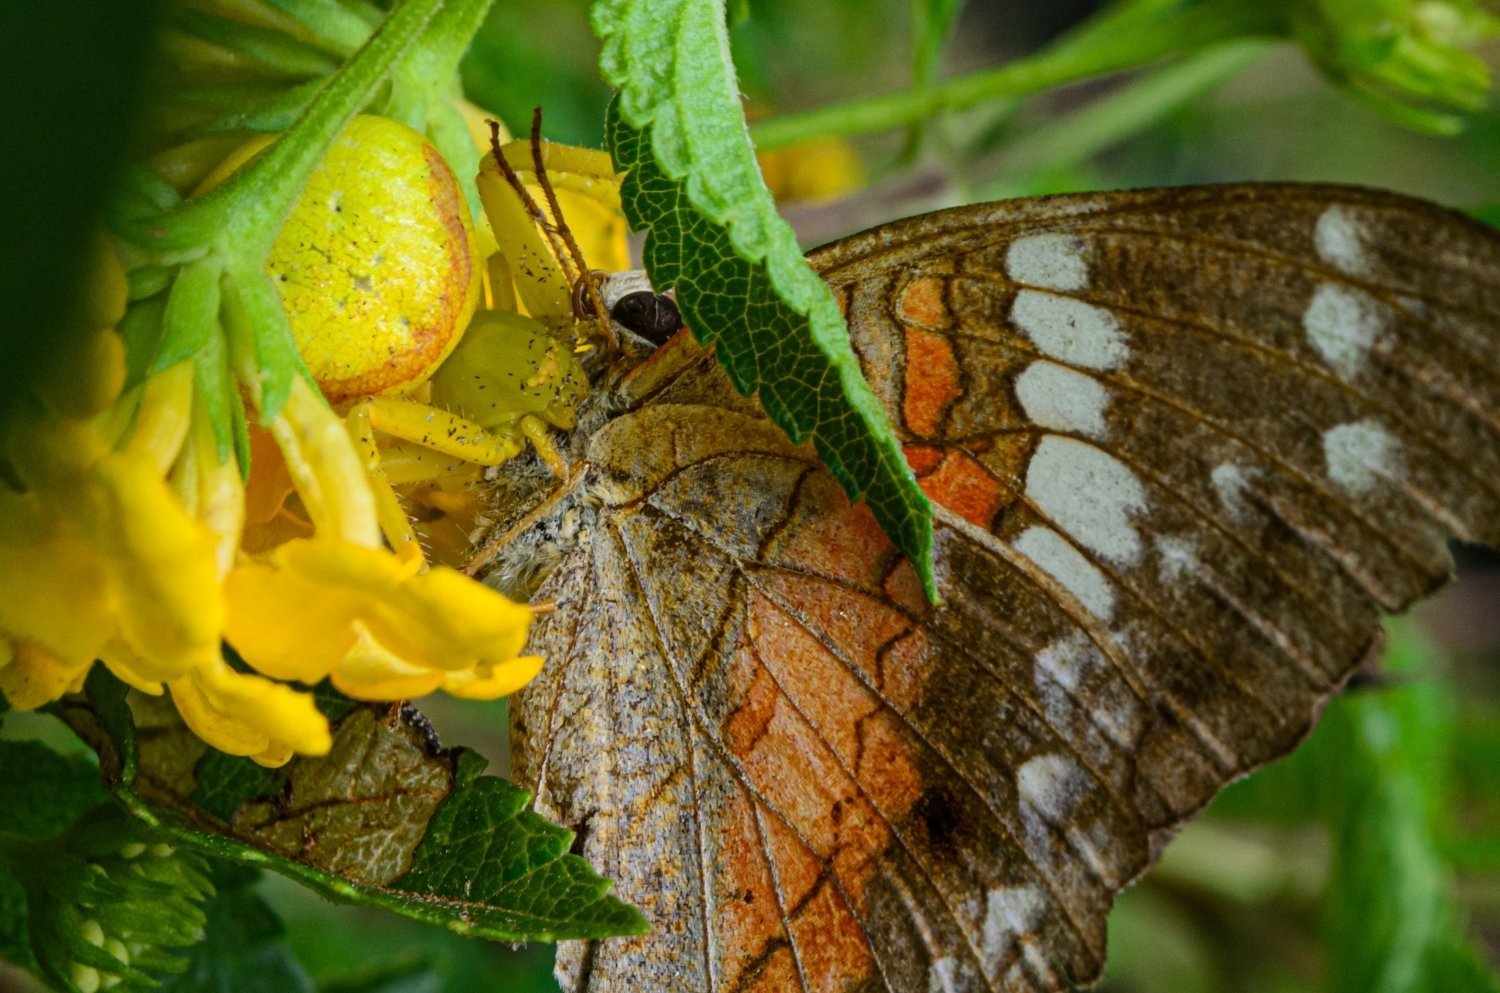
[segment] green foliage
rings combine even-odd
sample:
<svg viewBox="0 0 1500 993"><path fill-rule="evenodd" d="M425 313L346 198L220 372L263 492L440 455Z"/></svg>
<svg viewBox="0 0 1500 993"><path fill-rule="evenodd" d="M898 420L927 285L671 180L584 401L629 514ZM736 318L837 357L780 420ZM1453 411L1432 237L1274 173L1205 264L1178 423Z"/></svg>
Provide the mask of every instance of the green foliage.
<svg viewBox="0 0 1500 993"><path fill-rule="evenodd" d="M96 764L77 758L65 758L38 742L0 740L0 847L7 836L37 839L57 836L81 814L105 799ZM9 870L0 872L0 957L34 970L38 966L30 947L26 893L20 881Z"/></svg>
<svg viewBox="0 0 1500 993"><path fill-rule="evenodd" d="M311 993L316 987L284 943L285 930L279 919L253 888L261 873L225 862L215 862L211 878L216 892L203 906L206 917L203 936L188 952L184 970L163 978L158 993Z"/></svg>
<svg viewBox="0 0 1500 993"><path fill-rule="evenodd" d="M18 386L67 356L94 328L79 324L80 288L87 278L97 220L116 181L155 40L160 2L101 5L84 18L70 5L18 3L0 5L0 91L7 95L0 107L0 128L12 138L0 160L0 179L6 192L2 217L12 235L0 243L0 300L4 300L5 318L0 325L0 418L19 391Z"/></svg>
<svg viewBox="0 0 1500 993"><path fill-rule="evenodd" d="M186 964L170 950L194 943L202 933L204 917L198 903L212 891L200 855L179 852L161 842L111 802L86 811L57 836L40 839L0 834L0 864L24 893L24 937L29 947L15 958L67 993L84 993L102 986L126 993L144 993L155 986L155 976L179 970ZM14 927L22 918L6 902L5 925ZM19 944L20 936L6 933L5 945Z"/></svg>
<svg viewBox="0 0 1500 993"><path fill-rule="evenodd" d="M1494 993L1500 986L1494 974L1476 967L1479 960L1465 938L1454 902L1452 875L1438 846L1447 810L1448 751L1455 704L1450 691L1439 682L1421 679L1432 648L1420 642L1411 628L1391 626L1399 634L1385 660L1398 685L1351 695L1328 717L1320 746L1340 758L1323 766L1323 816L1335 845L1328 924L1331 993L1416 993L1439 989L1457 993Z"/></svg>
<svg viewBox="0 0 1500 993"><path fill-rule="evenodd" d="M720 7L712 0L686 0L667 9L660 4L600 3L595 9L595 27L606 40L601 65L606 78L622 88L607 121L608 142L617 167L627 173L622 195L627 216L636 229L650 231L643 258L655 285L674 288L685 321L700 341L710 345L740 392L757 397L770 418L798 443L811 437L819 455L853 500L865 499L884 530L913 563L930 597L936 596L931 571L932 508L919 489L882 408L863 379L833 295L804 262L793 231L779 216L760 178L744 125Z"/></svg>
<svg viewBox="0 0 1500 993"><path fill-rule="evenodd" d="M470 935L510 941L597 937L640 932L645 919L609 893L610 885L569 850L573 835L527 809L529 795L501 779L480 775L485 762L464 749L432 753L421 730L402 721L391 725L391 707L359 705L320 689L320 706L339 715L329 756L298 759L273 772L211 750L182 725L169 704L142 699L127 707L122 685L100 669L88 681L90 706L69 708L67 720L96 742L109 768L120 768L116 798L175 842L246 866L270 868L337 899L374 906Z"/></svg>
<svg viewBox="0 0 1500 993"><path fill-rule="evenodd" d="M104 801L107 796L100 784L97 764L79 757L64 757L38 742L0 740L0 832L36 838L58 835L82 813Z"/></svg>

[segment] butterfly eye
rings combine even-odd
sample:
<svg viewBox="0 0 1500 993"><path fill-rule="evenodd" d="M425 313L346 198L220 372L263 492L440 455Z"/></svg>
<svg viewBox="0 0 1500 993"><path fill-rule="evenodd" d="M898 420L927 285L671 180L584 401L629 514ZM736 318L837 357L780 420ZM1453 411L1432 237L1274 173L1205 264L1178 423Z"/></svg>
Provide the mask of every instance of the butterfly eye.
<svg viewBox="0 0 1500 993"><path fill-rule="evenodd" d="M680 312L672 297L647 290L641 290L623 296L611 306L610 317L624 327L656 345L661 345L684 326Z"/></svg>

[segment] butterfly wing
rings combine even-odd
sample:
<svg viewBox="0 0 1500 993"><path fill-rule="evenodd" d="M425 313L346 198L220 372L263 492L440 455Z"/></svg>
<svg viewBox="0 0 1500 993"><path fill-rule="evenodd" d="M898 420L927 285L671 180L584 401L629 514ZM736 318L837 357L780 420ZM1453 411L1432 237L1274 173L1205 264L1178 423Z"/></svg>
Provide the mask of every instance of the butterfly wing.
<svg viewBox="0 0 1500 993"><path fill-rule="evenodd" d="M1500 240L1487 229L1420 201L1340 187L1245 186L1052 198L949 211L888 225L812 253L849 315L854 347L937 511L934 559L942 605L933 607L863 507L851 507L808 449L791 446L690 341L671 343L626 384L626 411L589 439L598 516L543 592L559 603L533 637L549 666L513 703L516 773L543 812L580 831L581 850L654 924L649 936L562 946L558 966L567 988L594 991L1034 991L1092 980L1103 966L1105 917L1115 893L1149 865L1168 833L1228 781L1289 750L1377 640L1380 609L1398 610L1448 576L1445 535L1495 542L1500 514Z"/></svg>

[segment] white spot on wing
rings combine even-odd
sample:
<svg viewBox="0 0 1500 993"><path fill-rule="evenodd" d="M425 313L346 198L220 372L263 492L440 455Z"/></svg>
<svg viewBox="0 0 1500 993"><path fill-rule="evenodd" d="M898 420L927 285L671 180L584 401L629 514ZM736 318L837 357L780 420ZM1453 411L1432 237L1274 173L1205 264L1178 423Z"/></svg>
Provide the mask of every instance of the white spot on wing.
<svg viewBox="0 0 1500 993"><path fill-rule="evenodd" d="M1081 631L1073 631L1050 642L1037 652L1034 661L1034 679L1047 716L1055 727L1066 727L1072 715L1082 707L1110 740L1123 747L1130 747L1140 729L1135 702L1122 682L1107 676L1110 664L1103 652ZM1078 700L1079 689L1091 682L1091 691L1086 702ZM1101 764L1112 760L1109 756L1101 756Z"/></svg>
<svg viewBox="0 0 1500 993"><path fill-rule="evenodd" d="M1387 315L1381 303L1367 293L1354 287L1324 282L1317 289L1303 317L1303 325L1310 342L1328 364L1344 379L1351 379L1359 373L1385 324Z"/></svg>
<svg viewBox="0 0 1500 993"><path fill-rule="evenodd" d="M1062 290L1080 290L1088 285L1088 271L1083 240L1078 236L1059 233L1048 233L1023 237L1011 243L1007 251L1006 262L1007 276L1014 282L1042 288Z"/></svg>
<svg viewBox="0 0 1500 993"><path fill-rule="evenodd" d="M1140 555L1140 538L1130 518L1148 507L1145 492L1137 476L1115 457L1085 442L1050 434L1041 440L1028 466L1025 491L1028 498L1060 528L1090 550L1117 564L1132 564Z"/></svg>
<svg viewBox="0 0 1500 993"><path fill-rule="evenodd" d="M1032 940L1023 940L1023 936L1030 936L1038 927L1043 919L1045 904L1043 897L1035 888L1029 886L999 887L989 890L983 932L981 958L987 975L994 975L1012 947L1020 942L1028 959L1041 976L1049 975L1051 971Z"/></svg>
<svg viewBox="0 0 1500 993"><path fill-rule="evenodd" d="M1021 801L1049 818L1059 818L1070 812L1077 799L1081 785L1081 770L1071 759L1059 754L1042 754L1023 762L1017 773L1017 786Z"/></svg>
<svg viewBox="0 0 1500 993"><path fill-rule="evenodd" d="M1351 275L1362 274L1369 269L1370 261L1362 230L1348 208L1336 203L1324 210L1317 221L1314 236L1315 247L1320 259L1327 264Z"/></svg>
<svg viewBox="0 0 1500 993"><path fill-rule="evenodd" d="M1049 845L1049 825L1066 836L1075 850L1101 880L1114 884L1119 876L1108 853L1111 840L1101 824L1085 824L1077 811L1085 793L1094 786L1090 775L1068 755L1052 753L1038 755L1026 761L1017 771L1017 791L1022 805L1021 812L1028 843L1038 851Z"/></svg>
<svg viewBox="0 0 1500 993"><path fill-rule="evenodd" d="M1068 364L1096 369L1111 369L1123 363L1129 355L1126 339L1113 312L1073 298L1042 291L1026 289L1017 293L1010 314L1010 321L1045 353Z"/></svg>
<svg viewBox="0 0 1500 993"><path fill-rule="evenodd" d="M1044 676L1071 693L1077 690L1084 677L1099 665L1094 656L1098 651L1082 631L1074 631L1051 642L1038 651L1035 660L1038 682Z"/></svg>
<svg viewBox="0 0 1500 993"><path fill-rule="evenodd" d="M1083 607L1105 622L1112 620L1115 599L1112 587L1102 572L1090 562L1062 536L1047 527L1033 526L1014 539L1013 546L1075 596Z"/></svg>
<svg viewBox="0 0 1500 993"><path fill-rule="evenodd" d="M932 963L929 969L928 984L928 993L956 993L960 990L956 960L950 956L944 956Z"/></svg>
<svg viewBox="0 0 1500 993"><path fill-rule="evenodd" d="M1323 444L1328 474L1332 480L1347 491L1358 494L1369 491L1381 477L1393 477L1399 470L1399 454L1397 441L1372 417L1363 420L1336 426L1323 433Z"/></svg>
<svg viewBox="0 0 1500 993"><path fill-rule="evenodd" d="M1196 551L1190 539L1174 536L1158 536L1154 542L1162 563L1162 571L1165 578L1174 582L1180 581L1185 575L1189 576L1197 574L1200 568Z"/></svg>
<svg viewBox="0 0 1500 993"><path fill-rule="evenodd" d="M1223 463L1211 471L1211 480L1218 493L1221 503L1232 519L1238 522L1243 521L1250 508L1248 496L1251 481L1259 471L1232 463Z"/></svg>
<svg viewBox="0 0 1500 993"><path fill-rule="evenodd" d="M1104 412L1109 400L1109 394L1103 385L1094 378L1070 368L1046 361L1036 361L1026 368L1016 382L1016 394L1027 416L1041 427L1099 438L1105 434Z"/></svg>

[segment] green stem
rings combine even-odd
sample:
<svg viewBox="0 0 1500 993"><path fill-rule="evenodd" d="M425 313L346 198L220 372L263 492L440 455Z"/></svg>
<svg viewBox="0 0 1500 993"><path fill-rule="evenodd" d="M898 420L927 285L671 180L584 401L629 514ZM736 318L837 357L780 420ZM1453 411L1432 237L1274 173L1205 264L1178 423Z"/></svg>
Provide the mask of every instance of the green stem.
<svg viewBox="0 0 1500 993"><path fill-rule="evenodd" d="M978 173L1005 177L1004 182L1013 182L1039 170L1065 168L1084 161L1137 134L1171 112L1244 70L1267 53L1268 44L1257 40L1239 40L1201 51L1116 89L1072 113L1029 132L1001 152ZM980 195L987 200L995 194L986 191Z"/></svg>
<svg viewBox="0 0 1500 993"><path fill-rule="evenodd" d="M274 144L225 185L163 217L152 218L121 233L130 240L160 250L216 242L237 253L265 257L293 201L346 122L368 102L402 56L413 46L445 0L407 0L394 10L354 58L330 78L316 100Z"/></svg>
<svg viewBox="0 0 1500 993"><path fill-rule="evenodd" d="M758 150L782 147L815 138L873 133L907 125L943 111L962 109L991 99L1029 95L1086 79L1130 69L1170 56L1239 38L1282 35L1286 17L1277 4L1246 4L1239 0L1210 0L1177 13L1158 4L1134 4L1100 15L1047 50L995 68L957 77L934 86L840 102L805 112L771 118L752 126L751 133Z"/></svg>
<svg viewBox="0 0 1500 993"><path fill-rule="evenodd" d="M487 15L494 0L451 0L434 17L425 34L422 43L400 61L394 71L395 90L388 112L390 116L418 130L426 130L428 108L444 101L453 90L459 64Z"/></svg>

